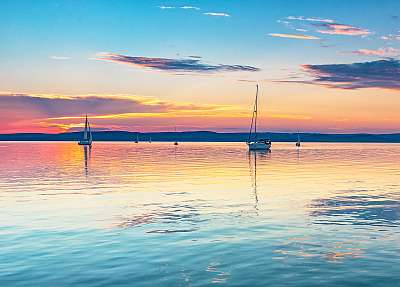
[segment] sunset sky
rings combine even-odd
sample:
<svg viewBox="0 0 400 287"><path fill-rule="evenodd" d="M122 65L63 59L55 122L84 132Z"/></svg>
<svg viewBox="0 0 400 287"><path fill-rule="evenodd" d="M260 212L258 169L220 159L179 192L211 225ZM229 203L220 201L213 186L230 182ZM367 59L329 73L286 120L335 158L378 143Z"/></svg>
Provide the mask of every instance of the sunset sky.
<svg viewBox="0 0 400 287"><path fill-rule="evenodd" d="M0 7L0 133L33 132L61 132L81 130L83 123L83 116L87 113L95 130L168 131L205 130L228 132L243 132L248 130L256 83L260 84L260 131L290 132L294 131L337 133L364 132L379 133L400 132L400 0L331 0L275 1L257 0L151 1L115 1L1 0Z"/></svg>

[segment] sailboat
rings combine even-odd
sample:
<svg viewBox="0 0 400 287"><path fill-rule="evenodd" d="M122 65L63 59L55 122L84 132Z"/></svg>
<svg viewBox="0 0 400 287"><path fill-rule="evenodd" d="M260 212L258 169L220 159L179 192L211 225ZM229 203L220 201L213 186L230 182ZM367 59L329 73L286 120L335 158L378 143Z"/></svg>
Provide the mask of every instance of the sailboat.
<svg viewBox="0 0 400 287"><path fill-rule="evenodd" d="M300 135L298 131L297 138L296 147L298 147L298 149L301 145Z"/></svg>
<svg viewBox="0 0 400 287"><path fill-rule="evenodd" d="M178 145L178 141L176 141L175 140L174 145ZM176 125L175 127L175 135L176 137L177 130L176 129Z"/></svg>
<svg viewBox="0 0 400 287"><path fill-rule="evenodd" d="M271 141L266 139L258 139L257 128L258 106L258 83L256 86L256 89L257 87L255 101L253 111L252 119L249 133L247 143L249 150L269 150L271 147Z"/></svg>
<svg viewBox="0 0 400 287"><path fill-rule="evenodd" d="M136 133L136 138L135 143L138 143L139 141L138 133Z"/></svg>
<svg viewBox="0 0 400 287"><path fill-rule="evenodd" d="M86 114L85 122L85 126L83 135L83 139L78 142L79 145L82 145L91 147L92 143L92 136L90 124L88 120L87 116Z"/></svg>

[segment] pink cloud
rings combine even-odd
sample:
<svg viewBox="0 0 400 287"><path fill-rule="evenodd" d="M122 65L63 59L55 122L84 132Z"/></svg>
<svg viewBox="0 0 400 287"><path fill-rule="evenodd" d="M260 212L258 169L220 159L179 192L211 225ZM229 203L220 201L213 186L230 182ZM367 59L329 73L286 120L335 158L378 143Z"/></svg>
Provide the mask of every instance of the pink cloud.
<svg viewBox="0 0 400 287"><path fill-rule="evenodd" d="M325 23L317 25L323 27L326 29L317 30L319 33L333 35L338 35L359 36L366 36L372 33L369 30L349 25L336 23Z"/></svg>
<svg viewBox="0 0 400 287"><path fill-rule="evenodd" d="M354 51L352 51L352 53L360 55L372 56L389 57L393 57L399 55L399 49L391 48L393 47L390 47L386 48L380 48L375 50L367 49L361 49Z"/></svg>

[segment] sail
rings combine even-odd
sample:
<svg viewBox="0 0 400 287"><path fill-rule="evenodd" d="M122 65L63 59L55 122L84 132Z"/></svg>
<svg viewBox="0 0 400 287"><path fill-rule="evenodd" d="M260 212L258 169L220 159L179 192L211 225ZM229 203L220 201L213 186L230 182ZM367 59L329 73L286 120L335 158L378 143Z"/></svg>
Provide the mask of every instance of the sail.
<svg viewBox="0 0 400 287"><path fill-rule="evenodd" d="M86 140L88 139L88 121L87 116L86 114L85 126L84 130L84 134L83 139Z"/></svg>
<svg viewBox="0 0 400 287"><path fill-rule="evenodd" d="M92 142L92 136L91 129L89 121L88 122L88 141L91 142Z"/></svg>

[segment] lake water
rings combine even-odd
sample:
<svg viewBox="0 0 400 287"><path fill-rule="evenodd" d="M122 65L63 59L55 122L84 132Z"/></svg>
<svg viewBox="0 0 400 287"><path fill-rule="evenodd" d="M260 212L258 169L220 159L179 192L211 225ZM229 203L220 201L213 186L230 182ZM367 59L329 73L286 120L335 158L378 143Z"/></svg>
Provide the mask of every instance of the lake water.
<svg viewBox="0 0 400 287"><path fill-rule="evenodd" d="M180 143L179 147L168 143L95 143L91 151L73 143L26 143L0 142L0 286L307 286L400 286L400 144L351 144L305 143L299 152L292 143L274 143L271 153L249 153L244 143Z"/></svg>

